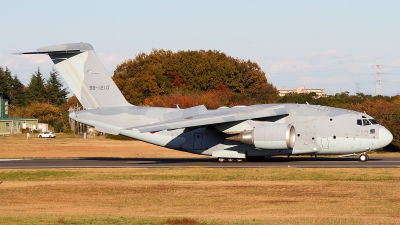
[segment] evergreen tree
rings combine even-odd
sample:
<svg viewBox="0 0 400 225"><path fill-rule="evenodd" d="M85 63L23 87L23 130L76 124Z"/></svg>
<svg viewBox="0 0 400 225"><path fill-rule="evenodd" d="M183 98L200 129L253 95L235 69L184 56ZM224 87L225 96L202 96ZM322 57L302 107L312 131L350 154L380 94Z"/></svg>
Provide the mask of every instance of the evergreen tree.
<svg viewBox="0 0 400 225"><path fill-rule="evenodd" d="M8 99L11 103L10 94L13 78L12 78L10 70L6 67L6 69L0 66L0 96L7 99Z"/></svg>
<svg viewBox="0 0 400 225"><path fill-rule="evenodd" d="M10 97L12 101L11 103L14 105L19 106L26 106L26 105L25 87L18 78L17 75L15 75L12 81L12 87L10 93Z"/></svg>
<svg viewBox="0 0 400 225"><path fill-rule="evenodd" d="M4 71L3 67L0 67L0 96L4 98L7 98L6 94L7 92L7 85L6 80L4 75Z"/></svg>
<svg viewBox="0 0 400 225"><path fill-rule="evenodd" d="M39 68L38 69L35 73L32 74L32 75L26 91L26 100L28 104L29 104L35 101L40 102L45 102L46 98L46 92L44 78L43 78Z"/></svg>
<svg viewBox="0 0 400 225"><path fill-rule="evenodd" d="M63 84L59 78L59 74L57 70L53 67L52 71L50 72L50 76L47 80L46 87L47 94L46 97L46 101L50 104L56 105L59 106L65 103L66 101L66 97L68 93L66 89L67 88L63 88Z"/></svg>

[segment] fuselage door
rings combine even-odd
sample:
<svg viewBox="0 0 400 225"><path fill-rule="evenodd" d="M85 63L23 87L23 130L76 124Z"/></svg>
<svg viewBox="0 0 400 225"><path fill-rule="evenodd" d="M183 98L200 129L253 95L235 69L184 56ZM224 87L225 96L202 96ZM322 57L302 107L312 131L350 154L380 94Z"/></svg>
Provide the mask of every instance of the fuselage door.
<svg viewBox="0 0 400 225"><path fill-rule="evenodd" d="M321 140L321 144L323 149L329 149L329 142L327 137L322 137Z"/></svg>

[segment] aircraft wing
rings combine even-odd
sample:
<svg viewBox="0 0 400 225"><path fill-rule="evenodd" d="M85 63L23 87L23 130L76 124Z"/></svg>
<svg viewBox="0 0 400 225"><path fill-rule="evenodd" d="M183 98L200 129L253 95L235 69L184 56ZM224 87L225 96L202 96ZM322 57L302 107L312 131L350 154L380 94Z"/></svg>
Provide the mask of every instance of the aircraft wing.
<svg viewBox="0 0 400 225"><path fill-rule="evenodd" d="M242 121L252 119L263 118L288 114L286 107L282 105L258 105L243 107L236 107L224 109L210 110L202 114L195 115L177 119L170 120L138 126L129 128L127 129L134 129L138 130L142 133L149 132L154 132L164 130L183 128L198 126L215 124L238 121Z"/></svg>

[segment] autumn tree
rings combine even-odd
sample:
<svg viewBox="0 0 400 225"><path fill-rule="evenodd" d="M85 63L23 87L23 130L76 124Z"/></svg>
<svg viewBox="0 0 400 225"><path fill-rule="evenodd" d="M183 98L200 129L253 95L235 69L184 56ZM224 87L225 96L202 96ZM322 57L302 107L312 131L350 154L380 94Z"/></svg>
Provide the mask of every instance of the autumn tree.
<svg viewBox="0 0 400 225"><path fill-rule="evenodd" d="M32 118L37 118L40 122L45 123L49 123L51 124L57 121L62 120L62 114L60 108L56 106L50 104L37 102L38 101L33 101L29 106L25 107L15 107L13 111L12 111L10 115L11 117Z"/></svg>
<svg viewBox="0 0 400 225"><path fill-rule="evenodd" d="M80 109L84 109L83 108L79 101L75 95L74 95L69 98L68 99L64 104L64 108L67 110L69 110L70 107L74 108L75 107L79 107Z"/></svg>
<svg viewBox="0 0 400 225"><path fill-rule="evenodd" d="M274 99L277 92L275 87L268 83L265 74L256 63L232 58L218 51L181 51L174 53L171 51L153 49L150 54L141 53L134 59L128 60L118 65L114 73L113 79L129 102L133 104L139 105L144 103L146 98L151 98L156 96L177 95L187 96L190 94L199 94L227 87L233 94L225 97L245 96L253 100L253 103L263 103L270 99Z"/></svg>

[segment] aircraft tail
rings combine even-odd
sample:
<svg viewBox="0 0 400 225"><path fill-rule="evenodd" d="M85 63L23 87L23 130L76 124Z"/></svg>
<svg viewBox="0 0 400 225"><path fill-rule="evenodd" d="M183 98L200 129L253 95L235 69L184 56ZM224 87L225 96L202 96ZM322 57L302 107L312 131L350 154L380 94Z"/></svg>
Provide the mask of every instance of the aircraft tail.
<svg viewBox="0 0 400 225"><path fill-rule="evenodd" d="M37 49L37 52L26 52L20 54L48 54L63 77L84 108L95 108L113 106L125 106L130 105L126 100L101 63L96 55L92 46L87 43L73 43L71 44L63 44L44 47Z"/></svg>

